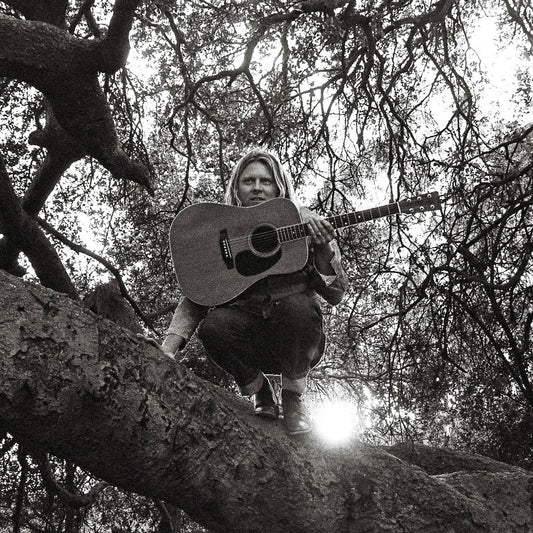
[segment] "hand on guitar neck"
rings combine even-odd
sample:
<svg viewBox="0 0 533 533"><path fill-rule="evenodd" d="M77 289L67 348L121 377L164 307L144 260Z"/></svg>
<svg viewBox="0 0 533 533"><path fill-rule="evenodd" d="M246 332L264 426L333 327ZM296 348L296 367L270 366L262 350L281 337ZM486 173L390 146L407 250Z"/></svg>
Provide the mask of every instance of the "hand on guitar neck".
<svg viewBox="0 0 533 533"><path fill-rule="evenodd" d="M309 227L311 239L315 247L315 266L320 273L324 275L333 275L335 273L330 263L334 253L329 243L335 238L335 231L332 225L325 219L319 216L306 208L300 208L300 214L303 222Z"/></svg>

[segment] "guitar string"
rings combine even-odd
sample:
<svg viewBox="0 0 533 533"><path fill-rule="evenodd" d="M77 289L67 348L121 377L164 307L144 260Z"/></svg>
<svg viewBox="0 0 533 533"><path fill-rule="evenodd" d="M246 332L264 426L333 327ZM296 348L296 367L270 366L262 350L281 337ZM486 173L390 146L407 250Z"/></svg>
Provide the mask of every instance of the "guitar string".
<svg viewBox="0 0 533 533"><path fill-rule="evenodd" d="M412 209L406 210L403 205L400 208L400 203L393 203L385 206L381 206L362 211L358 211L336 215L326 218L334 224L335 229L339 229L361 222L371 221L375 218L403 213L410 214L416 214L418 211ZM291 228L300 228L300 230L307 230L307 223L301 223L288 226L284 226L270 230L255 237L254 243L259 245L272 240L274 233L278 239L277 233L284 231L291 231ZM236 246L241 242L245 242L250 239L250 235L239 237L226 240L228 244ZM431 197L435 202L425 206L429 210L437 210L440 204L438 198ZM397 206L398 211L394 212L390 212L389 206ZM427 210L419 203L413 207L420 207L420 212ZM278 244L282 244L291 240L297 240L288 238L288 240L278 240ZM387 208L388 212L384 215L381 214L381 210ZM370 213L370 219L365 218L364 213ZM346 223L342 220L350 220L351 217L355 221ZM373 217L371 212L377 212L379 216ZM218 263L218 260L211 260L210 263ZM311 235L304 235L298 238L304 238ZM339 221L341 225L336 225ZM288 237L292 236L289 232ZM194 260L191 264L195 264Z"/></svg>
<svg viewBox="0 0 533 533"><path fill-rule="evenodd" d="M307 223L301 223L288 226L284 226L271 230L260 233L254 237L253 234L228 239L228 244L236 246L251 239L257 244L269 243L276 235L278 243L288 242L285 239L280 241L279 237L289 237L288 241L302 239L312 235L308 234L299 234L302 232L306 232L308 227ZM342 228L356 223L368 221L385 216L389 216L400 213L399 211L393 212L390 211L390 206L394 206L398 208L396 204L388 204L390 205L377 207L359 212L355 212L329 217L326 219L337 229ZM388 212L384 216L380 211L386 208ZM372 212L377 212L377 216L373 216ZM365 214L370 214L370 218L366 218ZM343 223L343 218L349 222ZM297 234L296 238L293 237Z"/></svg>
<svg viewBox="0 0 533 533"><path fill-rule="evenodd" d="M326 219L334 226L334 230L361 222L365 222L386 216L392 216L403 212L399 202L395 202L388 204L368 209L329 217ZM227 239L228 244L236 246L253 238L254 243L261 244L269 242L276 236L278 243L289 242L287 241L302 239L312 235L306 234L301 235L298 233L307 231L308 223L301 223L288 226L284 226L267 231L255 236L249 235ZM435 209L436 205L428 205L430 210ZM424 206L420 204L421 212L424 212ZM348 224L342 221L348 219ZM283 236L290 238L283 240ZM383 215L382 210L387 212ZM427 196L431 199L431 194ZM410 203L417 205L413 201ZM391 208L396 209L391 212ZM370 214L370 218L365 217ZM296 239L293 237L297 233ZM281 235L282 239L278 239Z"/></svg>
<svg viewBox="0 0 533 533"><path fill-rule="evenodd" d="M284 226L255 235L251 234L244 236L227 239L228 244L236 246L252 239L255 244L261 244L269 242L275 237L279 244L312 236L307 231L308 225L305 223L288 226ZM343 224L340 222L341 225L334 225L334 229L339 229L347 226L351 224ZM360 219L355 222L364 222L372 219ZM347 215L339 215L339 217L345 216ZM283 239L283 237L290 237L288 238ZM331 222L331 218L327 220ZM390 214L397 214L395 213L387 213Z"/></svg>
<svg viewBox="0 0 533 533"><path fill-rule="evenodd" d="M274 229L262 232L255 235L253 233L240 237L230 238L227 242L231 245L236 245L242 242L246 242L252 238L254 243L265 243L270 241L275 237L278 242L284 242L306 238L312 236L307 231L307 224L296 224L289 226L284 226ZM335 230L344 227L342 226L335 226Z"/></svg>

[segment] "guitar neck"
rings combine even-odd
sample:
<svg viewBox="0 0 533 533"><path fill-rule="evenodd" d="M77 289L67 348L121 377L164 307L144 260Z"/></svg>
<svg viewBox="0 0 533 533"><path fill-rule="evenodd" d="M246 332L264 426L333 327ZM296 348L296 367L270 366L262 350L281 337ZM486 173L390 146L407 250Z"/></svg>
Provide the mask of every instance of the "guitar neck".
<svg viewBox="0 0 533 533"><path fill-rule="evenodd" d="M399 202L395 202L386 205L358 211L327 217L325 218L335 229L339 229L361 223L398 214L402 212ZM310 235L309 229L307 223L303 223L294 225L277 228L278 240L282 243L305 238Z"/></svg>
<svg viewBox="0 0 533 533"><path fill-rule="evenodd" d="M438 192L430 192L417 195L409 199L396 202L377 207L329 217L326 218L336 230L338 229L360 223L403 213L413 214L428 211L434 211L440 209L441 204ZM281 227L276 230L279 242L282 243L304 238L310 235L307 223L301 223L296 225Z"/></svg>
<svg viewBox="0 0 533 533"><path fill-rule="evenodd" d="M395 202L386 205L339 215L328 217L327 219L335 229L338 229L360 223L394 215L401 213L401 210L399 202Z"/></svg>

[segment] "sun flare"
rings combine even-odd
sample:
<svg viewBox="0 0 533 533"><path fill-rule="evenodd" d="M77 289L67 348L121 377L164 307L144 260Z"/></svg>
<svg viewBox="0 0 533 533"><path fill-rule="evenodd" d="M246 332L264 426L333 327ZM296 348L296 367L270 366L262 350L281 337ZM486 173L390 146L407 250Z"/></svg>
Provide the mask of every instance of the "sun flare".
<svg viewBox="0 0 533 533"><path fill-rule="evenodd" d="M356 405L351 402L342 400L330 400L317 405L313 411L313 418L317 432L322 439L332 445L340 445L349 441L356 435L356 429L359 424L359 415Z"/></svg>

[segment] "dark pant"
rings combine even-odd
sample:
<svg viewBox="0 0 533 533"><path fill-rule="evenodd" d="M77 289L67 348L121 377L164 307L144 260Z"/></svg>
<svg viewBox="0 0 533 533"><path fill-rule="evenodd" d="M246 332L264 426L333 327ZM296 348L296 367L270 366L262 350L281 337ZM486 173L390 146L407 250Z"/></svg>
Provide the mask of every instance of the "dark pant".
<svg viewBox="0 0 533 533"><path fill-rule="evenodd" d="M245 391L247 386L256 380L261 372L267 374L281 374L290 381L304 381L311 366L315 365L321 357L324 345L324 337L322 325L322 315L319 302L311 296L304 294L294 294L271 304L267 317L235 305L226 307L216 308L210 311L200 326L198 334L212 360L233 376L241 389Z"/></svg>

